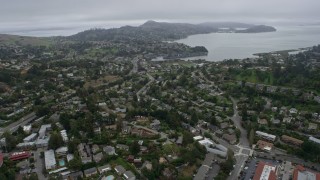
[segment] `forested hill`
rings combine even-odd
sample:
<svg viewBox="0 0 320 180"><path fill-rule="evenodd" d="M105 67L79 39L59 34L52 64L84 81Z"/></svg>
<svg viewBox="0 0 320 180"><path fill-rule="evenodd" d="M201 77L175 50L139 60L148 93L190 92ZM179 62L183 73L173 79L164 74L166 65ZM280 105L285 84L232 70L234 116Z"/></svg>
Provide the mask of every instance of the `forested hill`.
<svg viewBox="0 0 320 180"><path fill-rule="evenodd" d="M107 29L93 29L81 32L77 34L67 37L67 38L71 40L90 41L98 41L113 40L117 41L132 40L153 40L157 41L174 40L185 38L190 35L212 33L220 31L221 33L221 28L227 28L232 29L241 28L245 28L247 34L252 32L257 33L261 30L261 32L275 31L275 28L268 26L262 26L265 28L261 28L261 26L257 26L249 24L237 23L203 23L199 24L177 23L171 23L151 21L147 21L147 22L137 27L129 26L124 26L119 28ZM239 31L233 31L236 32L241 32Z"/></svg>

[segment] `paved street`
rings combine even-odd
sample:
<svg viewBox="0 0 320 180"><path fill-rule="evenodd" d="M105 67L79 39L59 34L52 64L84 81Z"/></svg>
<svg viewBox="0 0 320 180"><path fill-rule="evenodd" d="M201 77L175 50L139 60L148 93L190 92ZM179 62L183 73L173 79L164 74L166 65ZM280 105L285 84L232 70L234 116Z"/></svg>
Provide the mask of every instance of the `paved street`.
<svg viewBox="0 0 320 180"><path fill-rule="evenodd" d="M43 172L44 166L44 158L40 158L40 154L43 150L39 148L38 147L37 151L33 151L34 155L35 163L35 169L39 180L44 180L48 179L44 176L42 170Z"/></svg>
<svg viewBox="0 0 320 180"><path fill-rule="evenodd" d="M240 174L240 173L244 167L245 163L249 156L252 152L252 150L249 146L249 142L247 138L247 132L241 125L241 118L238 113L237 106L237 101L233 98L231 97L232 103L233 101L233 106L234 114L231 118L236 128L240 130L241 134L240 133L239 144L235 146L239 148L239 152L235 152L236 163L233 171L231 171L231 175L227 178L230 180L233 180L238 178Z"/></svg>
<svg viewBox="0 0 320 180"><path fill-rule="evenodd" d="M141 95L145 95L146 93L146 89L150 84L154 82L155 79L149 74L147 72L147 75L150 80L145 86L144 86L136 93L138 101L140 101Z"/></svg>
<svg viewBox="0 0 320 180"><path fill-rule="evenodd" d="M240 130L241 133L239 141L239 145L246 146L244 147L249 147L249 142L247 138L247 130L244 129L241 125L241 117L239 115L237 108L237 101L233 98L231 96L231 98L233 105L234 114L231 118L231 119L233 122L236 128Z"/></svg>

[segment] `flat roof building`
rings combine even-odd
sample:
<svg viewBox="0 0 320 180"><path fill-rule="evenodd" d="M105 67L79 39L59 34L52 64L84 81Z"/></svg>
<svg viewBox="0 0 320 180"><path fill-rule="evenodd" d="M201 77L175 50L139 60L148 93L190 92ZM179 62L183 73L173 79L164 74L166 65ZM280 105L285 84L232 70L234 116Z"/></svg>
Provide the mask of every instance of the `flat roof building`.
<svg viewBox="0 0 320 180"><path fill-rule="evenodd" d="M311 136L309 137L309 141L311 141L315 143L320 144L320 139L315 138Z"/></svg>
<svg viewBox="0 0 320 180"><path fill-rule="evenodd" d="M31 155L31 153L27 151L23 151L21 152L16 152L12 153L9 157L9 159L13 161L25 159L30 157Z"/></svg>
<svg viewBox="0 0 320 180"><path fill-rule="evenodd" d="M196 136L192 138L196 141L202 140L204 138L201 136Z"/></svg>
<svg viewBox="0 0 320 180"><path fill-rule="evenodd" d="M45 124L47 125L43 125L40 127L39 134L39 138L43 138L46 134L46 131L50 129L51 129L51 124Z"/></svg>
<svg viewBox="0 0 320 180"><path fill-rule="evenodd" d="M260 137L267 140L271 141L275 141L276 137L275 135L269 134L264 132L258 131L256 131L256 134Z"/></svg>
<svg viewBox="0 0 320 180"><path fill-rule="evenodd" d="M50 149L52 150L49 150L45 151L45 166L47 170L50 170L56 168L56 161L55 157L54 150Z"/></svg>
<svg viewBox="0 0 320 180"><path fill-rule="evenodd" d="M68 138L66 130L61 130L60 133L62 137L64 142L68 142L69 139Z"/></svg>
<svg viewBox="0 0 320 180"><path fill-rule="evenodd" d="M23 139L24 142L29 142L33 141L37 138L37 134L36 133L32 133L32 134L28 136Z"/></svg>
<svg viewBox="0 0 320 180"><path fill-rule="evenodd" d="M200 144L206 146L214 145L214 143L209 139L205 138L204 140L199 141Z"/></svg>
<svg viewBox="0 0 320 180"><path fill-rule="evenodd" d="M277 179L276 172L276 167L272 165L265 162L260 162L257 167L255 173L255 174L253 178L253 180L275 180Z"/></svg>
<svg viewBox="0 0 320 180"><path fill-rule="evenodd" d="M306 169L303 166L299 165L297 166L296 167L293 172L293 180L320 180L320 173L313 172Z"/></svg>

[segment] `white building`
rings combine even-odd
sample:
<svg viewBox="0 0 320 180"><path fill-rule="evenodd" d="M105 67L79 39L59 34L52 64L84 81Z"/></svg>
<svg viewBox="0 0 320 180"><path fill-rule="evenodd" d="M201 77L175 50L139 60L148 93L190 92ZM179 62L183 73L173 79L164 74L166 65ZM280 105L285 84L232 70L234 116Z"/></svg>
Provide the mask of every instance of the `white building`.
<svg viewBox="0 0 320 180"><path fill-rule="evenodd" d="M66 130L61 130L60 133L62 137L64 142L68 142L68 138Z"/></svg>
<svg viewBox="0 0 320 180"><path fill-rule="evenodd" d="M50 170L56 168L56 161L55 157L54 150L50 149L52 150L49 150L45 151L45 166L47 170Z"/></svg>
<svg viewBox="0 0 320 180"><path fill-rule="evenodd" d="M192 138L196 141L202 140L204 138L201 136L196 136Z"/></svg>
<svg viewBox="0 0 320 180"><path fill-rule="evenodd" d="M276 137L275 135L269 134L264 132L258 131L256 131L256 134L260 137L267 140L271 141L275 141Z"/></svg>
<svg viewBox="0 0 320 180"><path fill-rule="evenodd" d="M29 133L31 132L31 127L32 129L31 125L32 124L24 126L23 127L23 131L28 134Z"/></svg>
<svg viewBox="0 0 320 180"><path fill-rule="evenodd" d="M49 138L49 137L40 139L38 138L35 143L36 145L36 147L39 147L37 148L42 147L47 147L48 146Z"/></svg>
<svg viewBox="0 0 320 180"><path fill-rule="evenodd" d="M64 146L65 147L61 147L57 149L56 149L55 153L56 152L58 156L61 155L59 156L63 156L67 155L68 151L68 147Z"/></svg>
<svg viewBox="0 0 320 180"><path fill-rule="evenodd" d="M35 133L33 133L22 140L26 143L27 142L31 142L35 140L36 140L37 136L37 134Z"/></svg>
<svg viewBox="0 0 320 180"><path fill-rule="evenodd" d="M214 143L209 139L205 138L204 140L199 141L200 144L206 146L214 145Z"/></svg>
<svg viewBox="0 0 320 180"><path fill-rule="evenodd" d="M46 134L46 131L50 129L51 129L51 124L45 124L47 125L42 125L39 131L39 138L43 138Z"/></svg>
<svg viewBox="0 0 320 180"><path fill-rule="evenodd" d="M309 137L309 141L311 141L315 143L320 144L320 139L315 138L311 136Z"/></svg>

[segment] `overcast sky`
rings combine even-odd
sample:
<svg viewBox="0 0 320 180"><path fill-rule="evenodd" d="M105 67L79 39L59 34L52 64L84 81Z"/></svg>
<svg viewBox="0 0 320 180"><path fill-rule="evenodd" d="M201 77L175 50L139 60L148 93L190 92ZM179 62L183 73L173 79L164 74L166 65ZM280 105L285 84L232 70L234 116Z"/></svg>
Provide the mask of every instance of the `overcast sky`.
<svg viewBox="0 0 320 180"><path fill-rule="evenodd" d="M124 25L137 25L141 24L147 20L153 20L173 22L189 22L193 23L213 21L226 21L245 22L270 25L282 23L320 23L320 0L0 0L0 33L46 36L53 35L69 35L87 29L98 27L108 28L113 27L118 27Z"/></svg>

